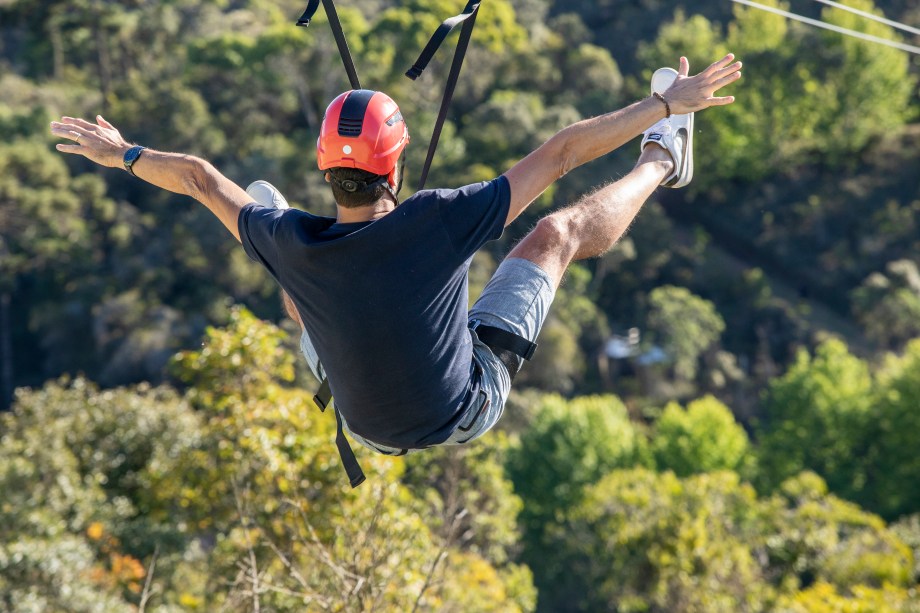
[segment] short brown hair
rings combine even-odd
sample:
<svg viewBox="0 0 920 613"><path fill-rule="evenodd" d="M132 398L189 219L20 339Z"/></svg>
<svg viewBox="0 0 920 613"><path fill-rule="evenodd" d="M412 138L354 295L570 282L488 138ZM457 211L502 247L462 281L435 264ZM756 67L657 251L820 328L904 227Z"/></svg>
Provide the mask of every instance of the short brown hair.
<svg viewBox="0 0 920 613"><path fill-rule="evenodd" d="M360 169L353 168L337 167L329 170L331 177L330 182L335 202L345 208L355 208L370 205L383 197L388 192L387 185L387 176L374 174ZM357 184L358 190L346 189L350 184Z"/></svg>

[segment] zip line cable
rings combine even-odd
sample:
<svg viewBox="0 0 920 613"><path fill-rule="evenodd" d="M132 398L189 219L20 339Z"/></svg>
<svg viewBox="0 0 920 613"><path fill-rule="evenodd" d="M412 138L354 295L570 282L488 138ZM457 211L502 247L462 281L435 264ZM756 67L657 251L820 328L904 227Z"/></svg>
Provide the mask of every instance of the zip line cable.
<svg viewBox="0 0 920 613"><path fill-rule="evenodd" d="M836 2L832 0L814 0L817 2L858 15L910 33L915 35L920 36L920 29L904 24L904 23L892 20Z"/></svg>
<svg viewBox="0 0 920 613"><path fill-rule="evenodd" d="M917 55L920 55L920 47L899 42L871 35L830 24L824 22L772 7L763 5L749 0L731 0L733 2L745 5L801 22L820 28L826 29L859 39L884 45Z"/></svg>

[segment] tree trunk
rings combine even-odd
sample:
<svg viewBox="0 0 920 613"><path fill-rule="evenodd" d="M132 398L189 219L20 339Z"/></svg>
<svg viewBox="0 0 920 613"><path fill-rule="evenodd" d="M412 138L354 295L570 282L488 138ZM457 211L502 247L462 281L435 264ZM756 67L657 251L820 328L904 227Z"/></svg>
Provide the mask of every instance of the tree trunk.
<svg viewBox="0 0 920 613"><path fill-rule="evenodd" d="M0 411L8 409L12 400L13 388L13 348L11 335L10 308L11 300L9 290L0 293Z"/></svg>

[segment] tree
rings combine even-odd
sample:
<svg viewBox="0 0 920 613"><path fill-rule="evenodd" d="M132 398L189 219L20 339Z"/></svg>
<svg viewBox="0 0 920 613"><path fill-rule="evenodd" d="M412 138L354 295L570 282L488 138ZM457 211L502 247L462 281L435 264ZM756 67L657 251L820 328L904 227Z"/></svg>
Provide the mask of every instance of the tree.
<svg viewBox="0 0 920 613"><path fill-rule="evenodd" d="M581 397L568 402L558 396L549 395L544 397L529 428L521 436L520 445L509 452L507 464L508 473L524 505L519 519L523 530L524 549L521 559L533 568L542 603L565 602L571 570L551 552L555 545L546 541L547 532L562 523L568 512L579 503L586 488L615 468L649 464L647 444L642 431L630 421L625 406L614 396Z"/></svg>
<svg viewBox="0 0 920 613"><path fill-rule="evenodd" d="M823 584L855 594L854 602L874 601L907 603L913 579L913 561L910 548L879 518L827 493L826 484L814 474L804 473L784 483L776 495L760 498L732 472L717 472L678 479L674 474L635 469L614 471L586 491L581 503L569 511L563 524L551 526L547 559L566 568L570 586L559 606L570 610L675 612L772 611L817 601L816 586Z"/></svg>
<svg viewBox="0 0 920 613"><path fill-rule="evenodd" d="M682 380L691 381L695 379L700 355L718 341L725 328L724 322L712 303L693 294L688 289L672 286L663 286L653 290L649 296L648 326L654 341L662 346L673 362L675 374Z"/></svg>
<svg viewBox="0 0 920 613"><path fill-rule="evenodd" d="M868 276L859 287L851 293L851 298L853 311L869 337L883 348L897 350L910 340L920 336L920 271L914 261L905 259L888 263L885 274L877 272Z"/></svg>
<svg viewBox="0 0 920 613"><path fill-rule="evenodd" d="M774 592L756 555L757 544L764 538L759 529L757 500L753 488L741 484L736 474L726 472L698 475L681 481L671 472L659 474L643 469L612 472L587 491L584 501L570 512L566 523L552 528L553 556L565 567L573 585L567 594L570 609L592 611L642 611L679 613L693 611L766 611Z"/></svg>
<svg viewBox="0 0 920 613"><path fill-rule="evenodd" d="M912 452L911 433L920 428L920 415L916 409L920 404L920 340L913 340L907 347L902 356L889 356L878 376L877 400L867 433L871 442L865 491L859 500L866 506L891 519L920 510L920 492L903 484L915 482L920 476L920 459Z"/></svg>
<svg viewBox="0 0 920 613"><path fill-rule="evenodd" d="M777 486L785 479L805 470L814 471L827 481L831 491L850 499L858 499L867 484L864 460L871 439L870 426L872 422L873 384L866 363L850 354L845 344L838 340L829 340L818 347L813 358L803 349L785 375L771 382L763 400L762 413L765 417L758 429L759 481L768 491Z"/></svg>
<svg viewBox="0 0 920 613"><path fill-rule="evenodd" d="M20 304L27 295L20 283L28 277L37 285L47 287L50 294L60 297L61 291L54 291L54 284L64 282L66 269L73 268L90 255L86 243L88 228L83 217L84 207L96 205L99 183L97 178L87 176L73 182L63 160L48 155L44 142L36 139L15 139L0 145L0 327L0 337L3 341L0 351L0 407L5 408L11 398L13 381L20 381L25 374L13 372L15 362L32 362L32 357L27 354L17 359L15 354L23 352L20 337L13 341L14 318L18 328L25 327L24 314L19 308L14 314L11 305L14 296Z"/></svg>
<svg viewBox="0 0 920 613"><path fill-rule="evenodd" d="M708 396L688 404L686 410L676 403L669 404L656 422L651 447L659 471L670 470L681 478L693 474L724 470L740 472L750 466L750 445L746 432L735 420L730 409L713 397Z"/></svg>
<svg viewBox="0 0 920 613"><path fill-rule="evenodd" d="M827 484L814 473L804 472L782 483L776 494L763 500L762 514L764 539L762 552L768 561L769 574L777 584L789 591L806 588L814 582L828 582L838 587L852 590L859 586L874 588L892 587L905 588L911 585L913 577L912 553L909 546L876 515L864 511L855 504L828 494Z"/></svg>
<svg viewBox="0 0 920 613"><path fill-rule="evenodd" d="M184 554L187 530L178 500L158 497L156 475L169 474L178 468L178 459L200 439L200 421L172 390L146 386L102 392L84 380L53 382L38 391L20 391L11 414L0 415L0 490L3 494L0 512L0 603L12 610L38 610L61 609L85 611L126 608L129 602L137 602L146 574L144 564L158 549L166 560Z"/></svg>
<svg viewBox="0 0 920 613"><path fill-rule="evenodd" d="M315 409L310 393L282 385L293 377L291 357L281 349L282 332L238 310L229 328L209 330L203 349L179 356L173 369L177 377L193 385L181 396L170 388L142 386L102 392L85 380L49 384L42 391L21 391L12 414L1 416L0 461L0 606L16 610L122 610L139 603L146 583L151 603L171 609L319 608L360 611L430 609L525 611L533 608L535 596L529 569L509 561L517 502L497 462L498 447L478 449L470 459L478 490L454 480L444 499L420 477L410 488L402 484L403 460L357 450L369 483L349 491L334 444L334 420Z"/></svg>
<svg viewBox="0 0 920 613"><path fill-rule="evenodd" d="M743 81L744 101L716 113L700 115L700 124L710 135L712 147L698 152L699 186L734 177L757 180L771 173L790 169L817 152L833 166L845 165L850 154L863 148L871 138L902 127L908 116L915 79L909 75L907 55L894 49L795 23L787 24L784 18L737 4L726 36L718 25L701 15L686 16L679 11L673 22L663 25L655 42L640 45L638 55L647 67L670 65L681 53L688 56L692 65L701 66L728 49L757 69L757 80ZM824 21L889 39L898 37L891 27L830 8L823 12ZM877 12L871 1L861 0L853 7ZM809 101L817 98L832 101L828 108L818 108ZM788 9L785 2L767 0L766 5ZM865 87L853 87L852 83L865 83Z"/></svg>
<svg viewBox="0 0 920 613"><path fill-rule="evenodd" d="M778 605L780 609L789 613L916 613L919 609L916 600L910 590L888 586L881 588L870 588L863 586L857 586L850 590L839 591L833 584L819 582L807 589L781 599Z"/></svg>

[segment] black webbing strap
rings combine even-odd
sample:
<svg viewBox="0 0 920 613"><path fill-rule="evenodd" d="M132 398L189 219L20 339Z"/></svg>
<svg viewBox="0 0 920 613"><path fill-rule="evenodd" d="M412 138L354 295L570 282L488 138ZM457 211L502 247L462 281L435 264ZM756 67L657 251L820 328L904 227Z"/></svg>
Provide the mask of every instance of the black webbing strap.
<svg viewBox="0 0 920 613"><path fill-rule="evenodd" d="M457 24L463 24L447 82L438 117L436 121L426 160L418 186L418 190L424 189L430 169L459 77L475 24L481 2L474 0L469 0L464 12L446 20L439 26L414 65L405 75L414 80L418 78L425 69L437 50Z"/></svg>
<svg viewBox="0 0 920 613"><path fill-rule="evenodd" d="M362 89L356 70L333 0L322 0L334 37L352 89L357 90ZM320 0L309 0L306 10L296 24L298 26L308 26L319 7Z"/></svg>
<svg viewBox="0 0 920 613"><path fill-rule="evenodd" d="M473 328L477 336L480 340L491 348L509 351L526 360L530 360L533 356L538 344L532 342L525 338L506 330L495 327L482 325L478 325Z"/></svg>
<svg viewBox="0 0 920 613"><path fill-rule="evenodd" d="M323 413L324 412L332 398L331 389L327 378L324 378L321 383L320 387L314 396L314 401Z"/></svg>
<svg viewBox="0 0 920 613"><path fill-rule="evenodd" d="M335 443L351 486L355 488L365 481L366 477L358 462L354 453L344 434L342 419L338 411L334 409L336 421L336 434ZM323 413L332 399L331 389L327 378L324 378L318 391L314 396L314 401Z"/></svg>
<svg viewBox="0 0 920 613"><path fill-rule="evenodd" d="M355 456L353 451L344 434L343 427L343 423L339 412L335 410L335 414L337 427L335 440L338 451L352 488L359 486L366 478Z"/></svg>
<svg viewBox="0 0 920 613"><path fill-rule="evenodd" d="M426 46L413 66L406 72L406 76L413 80L417 79L427 67L434 55L446 39L452 30L458 25L465 22L471 18L473 18L479 7L481 0L470 0L462 13L447 19L440 25L430 39Z"/></svg>

